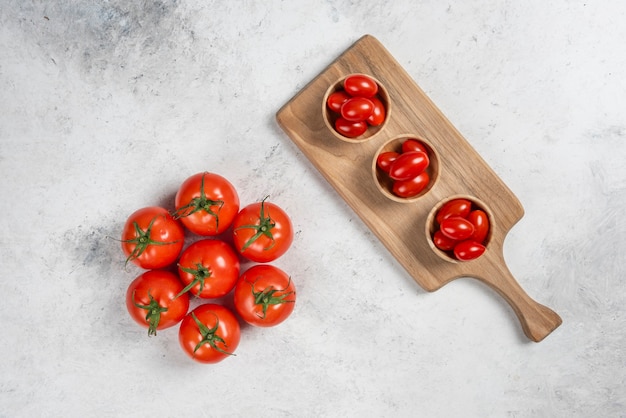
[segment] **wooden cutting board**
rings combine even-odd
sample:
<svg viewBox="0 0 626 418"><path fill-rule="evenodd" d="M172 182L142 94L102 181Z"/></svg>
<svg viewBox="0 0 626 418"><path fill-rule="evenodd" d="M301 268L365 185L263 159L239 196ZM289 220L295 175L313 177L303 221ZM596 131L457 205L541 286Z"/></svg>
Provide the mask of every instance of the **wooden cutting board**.
<svg viewBox="0 0 626 418"><path fill-rule="evenodd" d="M503 243L506 235L524 213L519 200L454 127L376 38L366 34L349 48L277 112L277 121L285 132L419 285L428 291L434 291L456 278L473 277L489 285L508 302L521 322L524 333L533 341L541 341L562 323L561 318L556 313L532 299L522 288L507 268L503 255ZM385 88L388 99L388 116L383 128L370 138L348 142L338 139L325 122L324 99L329 88L351 73L362 73L372 76ZM431 159L439 170L431 180L430 190L418 199L408 202L397 202L383 194L373 175L373 162L379 149L392 139L404 136L418 137L428 142L433 151ZM489 214L491 226L486 252L476 260L461 262L446 258L432 246L429 230L434 211L446 201L455 197L467 197L480 204Z"/></svg>

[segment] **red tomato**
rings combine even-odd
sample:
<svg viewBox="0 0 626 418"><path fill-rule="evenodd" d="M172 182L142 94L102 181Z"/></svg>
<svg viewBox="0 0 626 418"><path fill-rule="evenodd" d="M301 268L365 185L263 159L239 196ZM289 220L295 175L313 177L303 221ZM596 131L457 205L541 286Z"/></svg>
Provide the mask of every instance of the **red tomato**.
<svg viewBox="0 0 626 418"><path fill-rule="evenodd" d="M189 308L189 299L186 293L176 299L176 295L182 290L183 286L176 275L168 271L160 270L152 270L144 273L136 278L129 286L126 293L126 306L131 317L139 324L148 328L148 335L156 335L156 331L174 326L184 318Z"/></svg>
<svg viewBox="0 0 626 418"><path fill-rule="evenodd" d="M474 232L471 239L479 243L484 243L489 231L490 226L488 216L484 211L478 209L470 212L467 218L474 226Z"/></svg>
<svg viewBox="0 0 626 418"><path fill-rule="evenodd" d="M367 120L372 114L374 110L374 104L370 99L362 97L352 97L343 103L341 107L341 116L348 121L353 122L358 122Z"/></svg>
<svg viewBox="0 0 626 418"><path fill-rule="evenodd" d="M126 221L121 236L121 244L123 252L127 256L126 263L131 262L145 269L157 269L169 266L176 261L184 245L184 228L162 207L147 207L135 211Z"/></svg>
<svg viewBox="0 0 626 418"><path fill-rule="evenodd" d="M403 153L411 151L420 151L425 153L428 154L428 152L426 146L421 142L415 139L406 139L402 144L402 151Z"/></svg>
<svg viewBox="0 0 626 418"><path fill-rule="evenodd" d="M372 126L377 126L381 125L384 121L386 117L386 110L384 105L380 99L376 95L370 98L374 106L372 114L367 118L367 123Z"/></svg>
<svg viewBox="0 0 626 418"><path fill-rule="evenodd" d="M176 210L173 217L180 220L191 232L203 236L213 236L224 232L232 222L239 209L239 197L234 187L228 180L221 176L213 173L204 172L193 175L184 181L177 192L175 199Z"/></svg>
<svg viewBox="0 0 626 418"><path fill-rule="evenodd" d="M355 138L364 134L367 130L368 125L365 121L353 122L349 121L341 117L335 120L335 128L337 132L344 136L351 138Z"/></svg>
<svg viewBox="0 0 626 418"><path fill-rule="evenodd" d="M178 263L178 274L186 288L180 290L180 295L188 291L201 298L218 298L226 295L233 289L239 276L240 268L239 258L233 249L223 241L216 239L203 239L192 244L184 250Z"/></svg>
<svg viewBox="0 0 626 418"><path fill-rule="evenodd" d="M279 268L269 265L255 265L241 275L235 287L234 294L234 301L235 309L246 322L254 326L265 327L275 326L284 321L293 311L296 299L295 285L289 276Z"/></svg>
<svg viewBox="0 0 626 418"><path fill-rule="evenodd" d="M449 238L444 235L441 230L437 230L433 236L433 242L436 247L443 251L449 251L453 250L458 241Z"/></svg>
<svg viewBox="0 0 626 418"><path fill-rule="evenodd" d="M352 96L359 97L365 97L369 98L377 94L378 90L378 85L375 80L365 75L361 74L352 74L345 78L344 83L344 88L346 92Z"/></svg>
<svg viewBox="0 0 626 418"><path fill-rule="evenodd" d="M254 203L247 206L240 211L233 222L233 236L235 249L242 255L252 261L263 263L275 260L287 251L293 240L293 230L291 220L285 211L277 205L266 201L267 197L263 201Z"/></svg>
<svg viewBox="0 0 626 418"><path fill-rule="evenodd" d="M390 166L389 175L393 180L408 180L413 178L420 174L428 167L429 161L427 154L420 151L412 151L400 154Z"/></svg>
<svg viewBox="0 0 626 418"><path fill-rule="evenodd" d="M455 245L454 250L454 254L457 259L463 261L467 261L475 259L481 256L485 251L485 246L479 243L472 240L466 240L462 241Z"/></svg>
<svg viewBox="0 0 626 418"><path fill-rule="evenodd" d="M453 216L443 220L440 225L440 229L443 234L447 237L451 239L459 241L468 239L474 232L474 227L471 222L470 222L464 218L457 216Z"/></svg>
<svg viewBox="0 0 626 418"><path fill-rule="evenodd" d="M445 219L452 216L458 216L464 218L466 218L470 212L472 204L469 200L463 199L454 199L445 203L439 210L436 215L436 221L440 224Z"/></svg>
<svg viewBox="0 0 626 418"><path fill-rule="evenodd" d="M183 319L179 329L179 342L183 350L194 360L204 363L217 363L234 354L240 340L241 332L239 322L233 313L226 307L215 304L205 304L197 307Z"/></svg>
<svg viewBox="0 0 626 418"><path fill-rule="evenodd" d="M428 173L424 171L415 177L408 180L399 181L395 181L392 188L392 192L399 197L408 198L416 196L420 193L426 188L429 183L430 179Z"/></svg>
<svg viewBox="0 0 626 418"><path fill-rule="evenodd" d="M329 95L327 100L327 104L328 108L334 112L339 113L341 109L342 104L351 97L348 93L343 90L339 90Z"/></svg>
<svg viewBox="0 0 626 418"><path fill-rule="evenodd" d="M386 152L381 152L377 158L377 166L384 172L388 173L392 162L399 156L399 153L391 151Z"/></svg>

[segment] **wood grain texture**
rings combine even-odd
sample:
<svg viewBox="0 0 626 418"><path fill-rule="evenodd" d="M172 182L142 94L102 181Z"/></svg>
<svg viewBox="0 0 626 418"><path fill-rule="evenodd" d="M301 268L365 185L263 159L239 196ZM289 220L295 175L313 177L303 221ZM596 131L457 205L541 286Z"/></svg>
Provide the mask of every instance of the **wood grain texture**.
<svg viewBox="0 0 626 418"><path fill-rule="evenodd" d="M561 324L561 318L553 311L530 298L509 271L503 257L503 243L507 233L521 218L524 212L520 202L509 189L462 136L377 39L367 34L349 48L278 111L276 117L280 126L320 172L379 239L418 284L428 291L434 291L458 277L473 277L487 284L507 300L518 317L527 336L534 341L540 341ZM352 143L339 140L324 122L323 101L327 90L345 76L352 73L363 73L373 76L386 88L389 98L388 113L384 128L370 138ZM400 136L412 136L423 138L432 146L439 170L430 190L416 201L398 203L382 194L372 174L373 161L378 150L389 141ZM429 237L429 222L436 208L449 198L465 196L481 203L490 215L491 229L487 250L480 258L467 262L456 262L444 258L434 250Z"/></svg>

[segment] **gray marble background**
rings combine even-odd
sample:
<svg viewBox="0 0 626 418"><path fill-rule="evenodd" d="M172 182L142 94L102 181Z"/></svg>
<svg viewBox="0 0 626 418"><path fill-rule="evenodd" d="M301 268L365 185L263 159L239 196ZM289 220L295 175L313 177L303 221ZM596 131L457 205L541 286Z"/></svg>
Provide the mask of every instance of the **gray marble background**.
<svg viewBox="0 0 626 418"><path fill-rule="evenodd" d="M624 285L626 178L626 3L620 0L499 2L486 1L251 1L1 0L0 5L0 233L0 417L120 416L297 417L626 417L626 289ZM532 297L558 311L565 323L541 344L528 342L508 304L475 280L458 280L433 293L424 292L407 274L280 129L273 118L277 110L364 33L377 37L520 199L527 213L506 238L505 254L509 268ZM275 329L245 328L236 356L212 367L193 363L179 349L176 329L165 330L153 339L131 321L123 305L126 286L142 270L124 265L117 238L126 217L137 208L157 204L171 206L176 188L187 176L207 169L222 174L237 186L242 202L251 203L268 194L291 214L296 232L293 248L275 264L291 274L298 287L298 301L292 317Z"/></svg>

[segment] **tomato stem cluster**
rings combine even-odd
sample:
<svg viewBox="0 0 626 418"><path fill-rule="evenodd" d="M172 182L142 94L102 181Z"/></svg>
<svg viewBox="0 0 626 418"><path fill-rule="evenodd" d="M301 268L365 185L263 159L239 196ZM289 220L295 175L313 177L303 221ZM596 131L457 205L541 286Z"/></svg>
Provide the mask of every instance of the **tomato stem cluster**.
<svg viewBox="0 0 626 418"><path fill-rule="evenodd" d="M228 347L223 338L216 334L219 326L219 319L216 314L216 321L215 325L211 328L209 328L197 318L197 316L192 311L191 315L194 321L197 325L199 329L202 339L200 342L198 342L194 349L194 353L201 347L205 344L209 344L212 348L221 353L228 355L236 355L226 351L217 345L217 343L221 343L224 347Z"/></svg>
<svg viewBox="0 0 626 418"><path fill-rule="evenodd" d="M277 305L285 303L294 303L296 300L287 300L288 297L295 293L292 291L275 296L276 292L284 292L288 288L291 283L291 277L287 285L284 289L275 289L272 285L260 291L254 291L254 283L247 282L251 285L251 291L254 297L254 301L255 305L262 305L262 315L257 315L259 318L264 319L266 315L267 310L270 305Z"/></svg>
<svg viewBox="0 0 626 418"><path fill-rule="evenodd" d="M261 202L259 224L242 225L235 229L235 231L242 229L253 229L257 232L245 243L241 250L242 253L259 238L264 235L271 240L272 243L267 247L263 250L269 250L275 245L275 241L271 230L275 227L275 221L271 218L269 214L265 217L265 208L264 203L270 196L266 196Z"/></svg>
<svg viewBox="0 0 626 418"><path fill-rule="evenodd" d="M193 275L193 278L190 283L186 286L176 295L174 299L178 298L183 294L187 292L197 284L199 283L199 288L197 294L199 294L203 291L205 284L205 280L211 277L212 273L210 269L203 265L202 263L198 262L195 269L191 268L183 267L179 265L179 268L186 273Z"/></svg>
<svg viewBox="0 0 626 418"><path fill-rule="evenodd" d="M145 318L149 326L148 329L148 336L156 336L157 332L156 331L160 321L161 313L168 311L168 308L160 306L158 302L154 299L152 295L148 291L148 296L150 300L149 305L143 305L136 302L135 297L135 292L133 292L132 297L133 304L138 308L143 309L147 311Z"/></svg>

